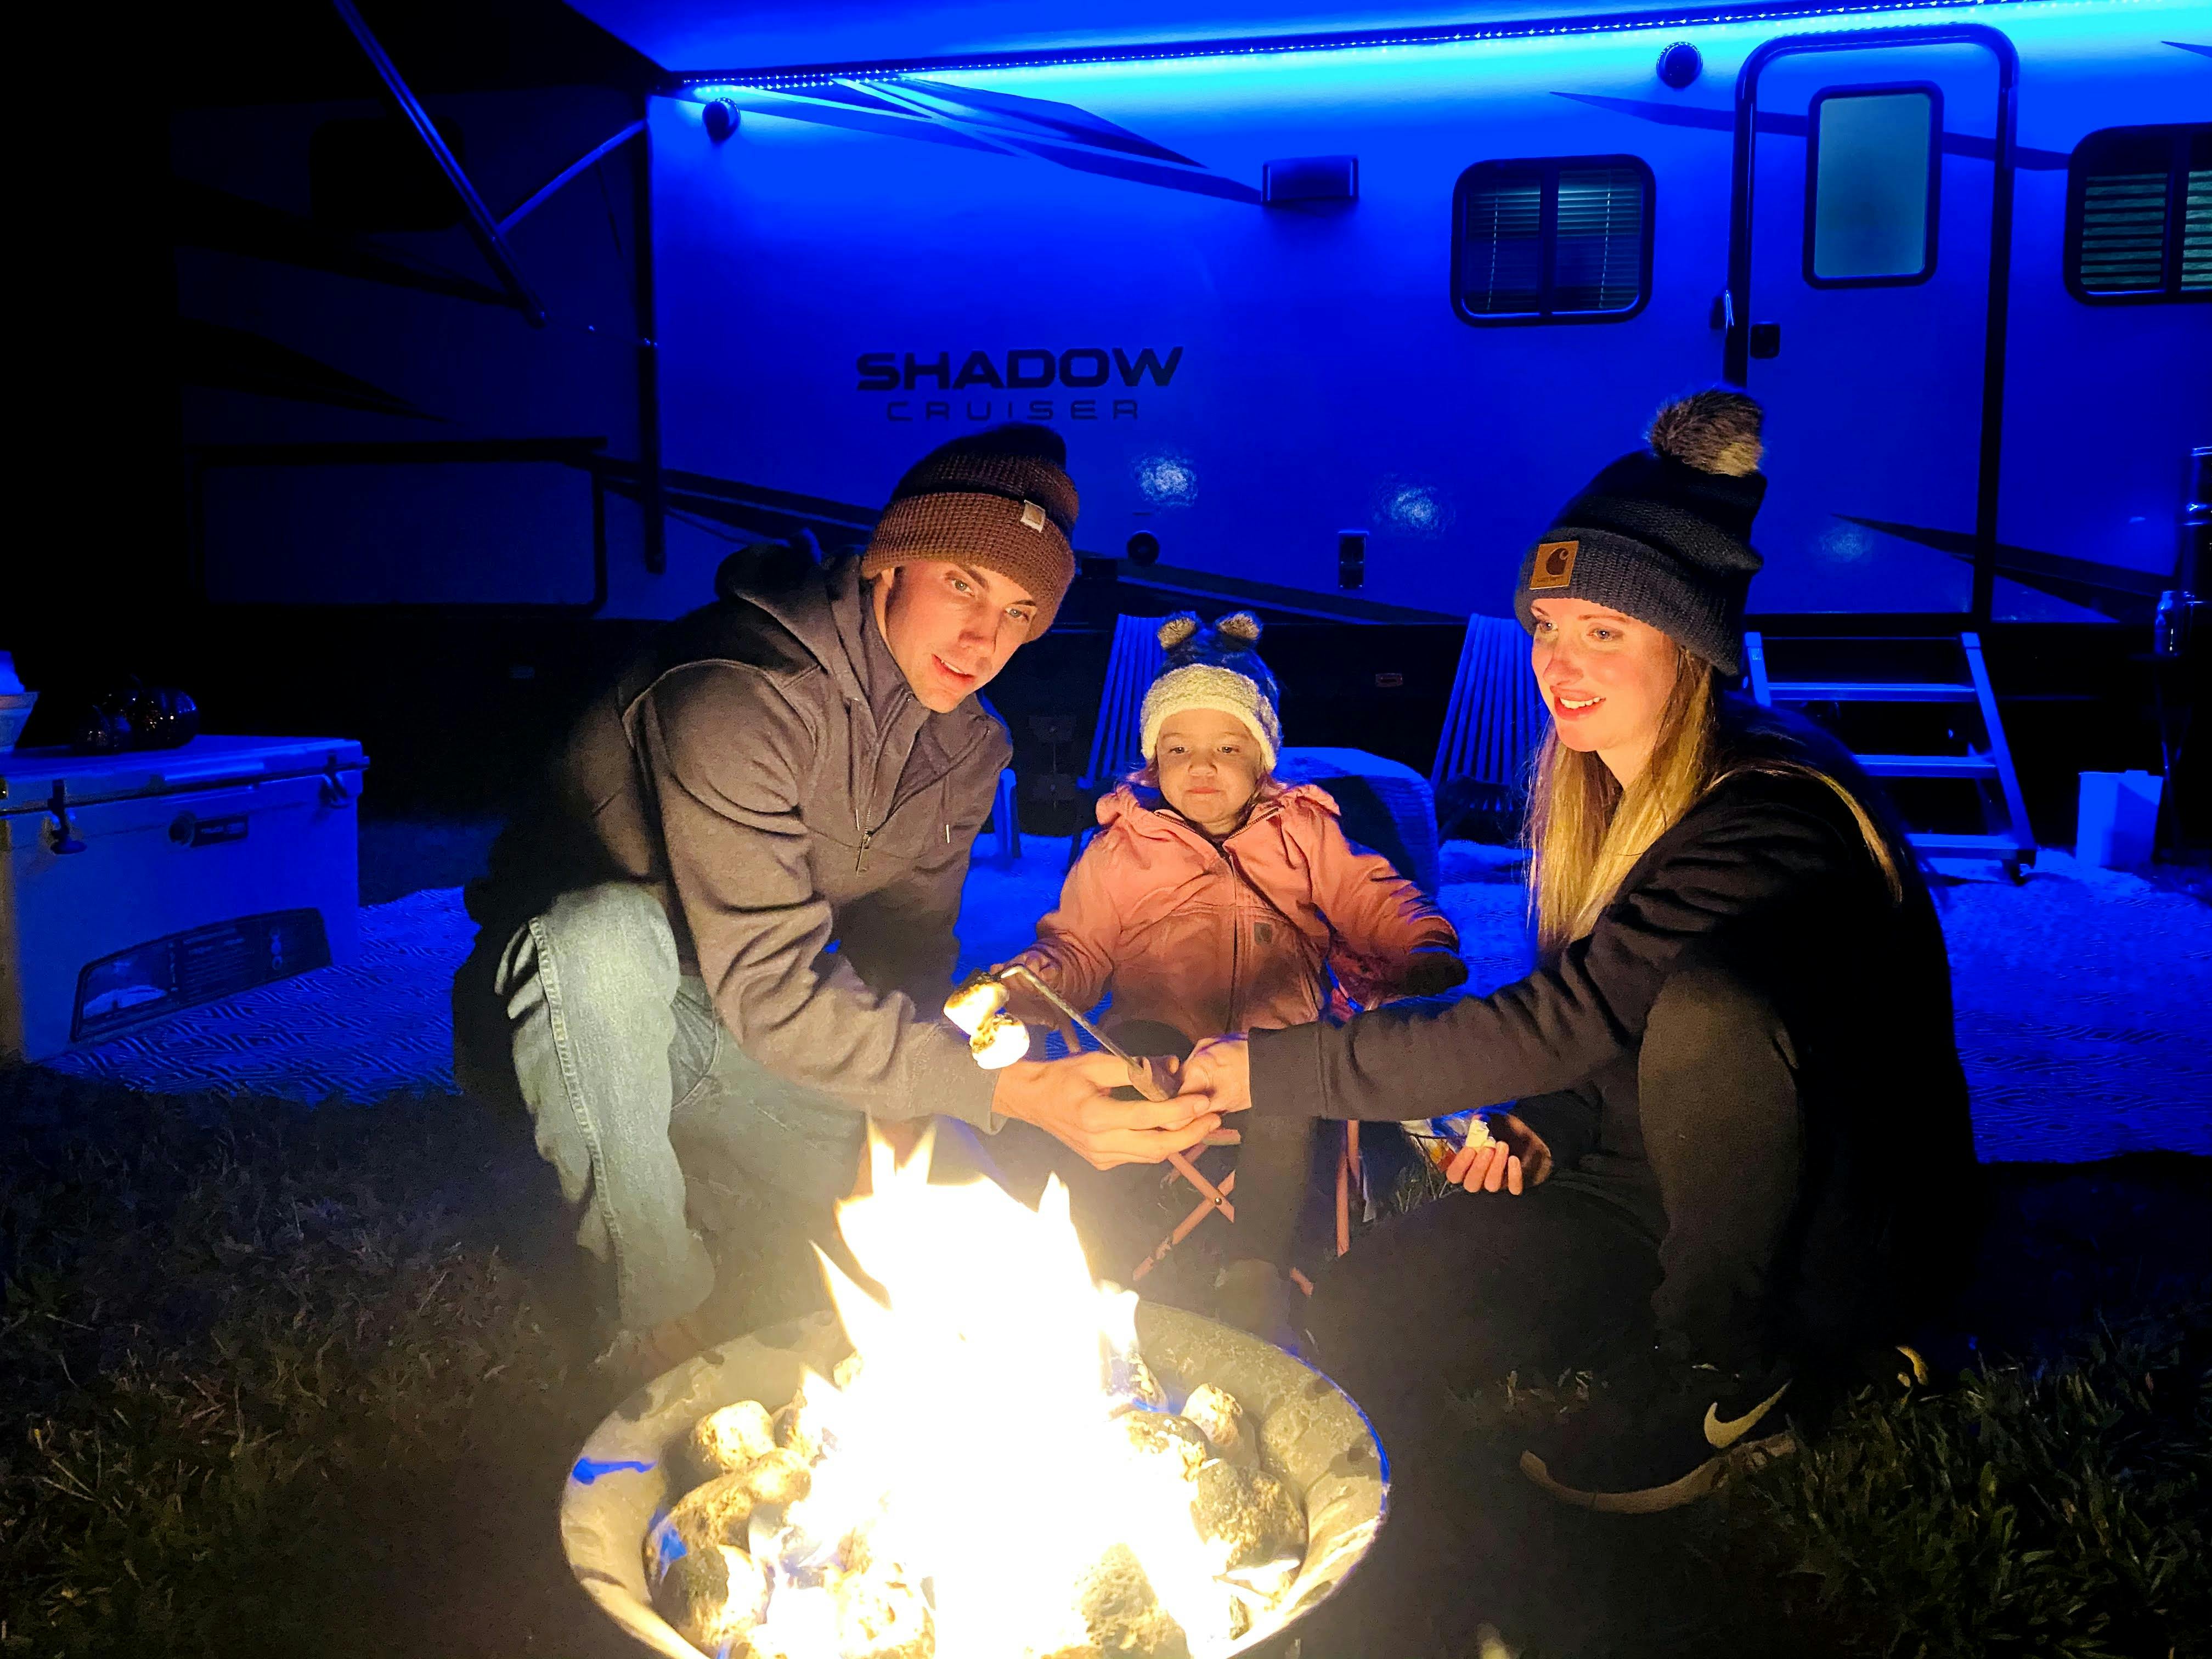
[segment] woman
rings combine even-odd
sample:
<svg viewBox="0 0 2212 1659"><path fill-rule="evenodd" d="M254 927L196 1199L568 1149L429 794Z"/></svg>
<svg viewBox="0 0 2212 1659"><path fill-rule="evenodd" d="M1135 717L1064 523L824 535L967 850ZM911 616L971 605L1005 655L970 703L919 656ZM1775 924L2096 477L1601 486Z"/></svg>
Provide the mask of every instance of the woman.
<svg viewBox="0 0 2212 1659"><path fill-rule="evenodd" d="M1536 763L1530 832L1540 967L1487 998L1381 1008L1344 1023L1213 1040L1193 1055L1184 1087L1221 1111L1395 1121L1513 1101L1490 1125L1500 1145L1461 1153L1448 1173L1485 1199L1431 1206L1376 1230L1317 1297L1310 1321L1324 1360L1393 1434L1421 1433L1445 1383L1492 1379L1516 1365L1601 1364L1611 1386L1522 1467L1555 1494L1595 1508L1642 1511L1690 1501L1740 1462L1790 1449L1787 1415L1873 1347L1905 1334L1919 1302L1948 1285L1961 1257L1974 1163L1942 940L1923 881L1876 791L1838 746L1736 696L1741 613L1758 558L1747 540L1762 493L1759 405L1740 393L1706 392L1662 410L1643 450L1601 471L1524 559L1516 600L1553 726Z"/></svg>

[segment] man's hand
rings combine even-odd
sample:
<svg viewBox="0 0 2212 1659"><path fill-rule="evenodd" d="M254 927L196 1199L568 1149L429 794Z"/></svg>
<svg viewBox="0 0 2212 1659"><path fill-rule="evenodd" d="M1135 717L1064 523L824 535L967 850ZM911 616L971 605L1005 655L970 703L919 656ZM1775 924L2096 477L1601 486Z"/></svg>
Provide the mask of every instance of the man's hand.
<svg viewBox="0 0 2212 1659"><path fill-rule="evenodd" d="M1249 1042L1243 1036L1224 1036L1200 1043L1182 1066L1181 1099L1200 1101L1205 1109L1218 1115L1246 1110L1251 1106Z"/></svg>
<svg viewBox="0 0 2212 1659"><path fill-rule="evenodd" d="M1050 1062L1018 1061L999 1073L993 1108L1002 1115L1042 1127L1101 1170L1128 1163L1160 1163L1172 1152L1188 1151L1220 1126L1208 1103L1182 1095L1163 1102L1114 1099L1113 1091L1129 1085L1127 1066L1113 1056L1094 1051Z"/></svg>
<svg viewBox="0 0 2212 1659"><path fill-rule="evenodd" d="M1523 1121L1510 1113L1498 1113L1488 1118L1488 1127L1494 1139L1491 1145L1462 1150L1446 1164L1446 1179L1470 1193L1504 1191L1517 1195L1547 1179L1553 1170L1553 1157L1547 1143Z"/></svg>

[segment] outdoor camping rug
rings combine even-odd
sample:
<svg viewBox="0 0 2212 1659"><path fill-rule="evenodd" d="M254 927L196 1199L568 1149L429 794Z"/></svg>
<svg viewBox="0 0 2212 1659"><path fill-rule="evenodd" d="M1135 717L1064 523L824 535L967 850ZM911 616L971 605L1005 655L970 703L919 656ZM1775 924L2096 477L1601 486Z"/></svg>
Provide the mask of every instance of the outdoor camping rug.
<svg viewBox="0 0 2212 1659"><path fill-rule="evenodd" d="M1938 892L1954 968L1959 1038L1973 1101L1977 1146L1984 1160L2077 1162L2151 1149L2212 1154L2212 906L2125 873L2080 868L2063 854L2047 853L2021 886L2000 879L1946 880ZM203 1091L368 1103L399 1091L452 1091L448 983L473 936L457 889L430 889L362 911L362 957L179 1013L45 1063L167 1094ZM1440 902L1461 932L1473 990L1486 991L1525 972L1528 947L1517 862L1511 852L1453 842L1443 849ZM1027 858L1008 867L978 858L963 896L961 971L1004 959L1030 941L1035 919L1054 905L1063 871L1053 843L1034 844Z"/></svg>

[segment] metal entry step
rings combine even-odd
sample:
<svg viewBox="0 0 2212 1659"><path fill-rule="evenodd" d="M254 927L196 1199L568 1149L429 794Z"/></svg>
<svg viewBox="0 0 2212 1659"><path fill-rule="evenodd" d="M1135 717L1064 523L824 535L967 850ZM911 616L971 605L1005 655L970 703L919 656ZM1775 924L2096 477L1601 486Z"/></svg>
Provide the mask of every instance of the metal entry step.
<svg viewBox="0 0 2212 1659"><path fill-rule="evenodd" d="M1863 754L1855 757L1869 775L1880 777L1933 777L1972 779L1996 779L2000 775L1995 761L1984 755L1941 756Z"/></svg>
<svg viewBox="0 0 2212 1659"><path fill-rule="evenodd" d="M2014 881L2033 863L2036 848L1977 632L1957 636L1966 675L1959 681L1853 679L1771 679L1767 670L1765 635L1749 631L1746 635L1746 659L1754 698L1766 707L1815 703L1945 704L1976 707L1983 726L1978 739L1969 738L1966 755L1861 754L1855 757L1869 774L1876 777L1950 779L1972 782L1980 796L1987 834L1911 831L1913 847L1927 854L1995 859L2003 862Z"/></svg>
<svg viewBox="0 0 2212 1659"><path fill-rule="evenodd" d="M1978 700L1976 687L1970 684L1865 681L1779 681L1769 683L1768 703L1797 704L1826 702L1973 703Z"/></svg>

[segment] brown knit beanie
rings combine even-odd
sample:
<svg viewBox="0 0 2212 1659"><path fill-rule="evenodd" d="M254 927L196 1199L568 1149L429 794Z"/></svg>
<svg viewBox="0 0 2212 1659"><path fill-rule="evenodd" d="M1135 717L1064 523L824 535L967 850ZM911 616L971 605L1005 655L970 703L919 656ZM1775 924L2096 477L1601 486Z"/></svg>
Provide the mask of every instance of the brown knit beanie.
<svg viewBox="0 0 2212 1659"><path fill-rule="evenodd" d="M1070 539L1079 506L1078 493L1066 473L1066 443L1056 432L1034 424L1008 424L952 440L925 454L901 479L878 521L860 564L864 579L915 560L944 561L988 569L1018 583L1038 604L1032 640L1048 629L1078 568Z"/></svg>

